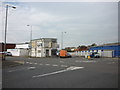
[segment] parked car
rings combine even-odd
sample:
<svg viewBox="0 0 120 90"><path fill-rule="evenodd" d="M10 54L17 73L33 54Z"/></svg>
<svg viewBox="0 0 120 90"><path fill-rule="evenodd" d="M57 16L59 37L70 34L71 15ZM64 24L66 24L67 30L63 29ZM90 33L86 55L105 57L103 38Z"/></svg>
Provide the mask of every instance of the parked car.
<svg viewBox="0 0 120 90"><path fill-rule="evenodd" d="M6 52L6 56L12 56L12 53L10 52Z"/></svg>
<svg viewBox="0 0 120 90"><path fill-rule="evenodd" d="M4 55L5 54L7 56L12 56L12 53L10 52L0 52L0 54Z"/></svg>
<svg viewBox="0 0 120 90"><path fill-rule="evenodd" d="M60 55L60 51L56 51L56 56L59 57Z"/></svg>
<svg viewBox="0 0 120 90"><path fill-rule="evenodd" d="M90 56L92 58L100 58L100 56L98 52L92 52Z"/></svg>
<svg viewBox="0 0 120 90"><path fill-rule="evenodd" d="M69 58L73 57L68 53L67 52L67 57Z"/></svg>

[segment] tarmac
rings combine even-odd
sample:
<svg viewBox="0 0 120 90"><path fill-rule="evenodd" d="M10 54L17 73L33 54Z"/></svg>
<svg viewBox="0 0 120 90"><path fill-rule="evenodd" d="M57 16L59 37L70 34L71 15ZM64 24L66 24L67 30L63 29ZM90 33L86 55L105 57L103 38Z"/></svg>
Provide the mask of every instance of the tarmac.
<svg viewBox="0 0 120 90"><path fill-rule="evenodd" d="M16 64L20 66L17 66L9 68L6 68L2 70L2 81L3 79L2 86L4 88L118 88L118 61L117 59L109 58L92 58L89 60L83 57L62 58L57 58L59 57L53 58L33 58L15 57L7 57L5 61L2 63L9 61L23 61L25 62L24 65L20 64Z"/></svg>
<svg viewBox="0 0 120 90"><path fill-rule="evenodd" d="M24 61L12 60L4 60L0 59L0 68L4 69L5 68L14 67L19 65L23 65L24 63Z"/></svg>
<svg viewBox="0 0 120 90"><path fill-rule="evenodd" d="M9 67L13 67L21 65L25 64L24 63L24 61L18 60L2 60L2 58L0 58L0 69L9 68ZM117 60L119 59L117 58L112 58ZM91 58L90 58L91 60L93 59Z"/></svg>

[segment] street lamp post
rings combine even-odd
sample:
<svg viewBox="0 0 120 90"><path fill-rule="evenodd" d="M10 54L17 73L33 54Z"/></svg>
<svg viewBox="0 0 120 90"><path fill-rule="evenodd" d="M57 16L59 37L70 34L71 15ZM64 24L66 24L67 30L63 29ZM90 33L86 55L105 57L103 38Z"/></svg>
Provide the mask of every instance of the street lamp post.
<svg viewBox="0 0 120 90"><path fill-rule="evenodd" d="M8 8L11 7L15 9L17 8L14 6L12 6L6 5L6 10L5 23L5 30L4 43L4 53L3 60L6 60L6 53L5 55L6 48L6 44L7 32L7 28L8 16Z"/></svg>
<svg viewBox="0 0 120 90"><path fill-rule="evenodd" d="M67 32L62 32L61 39L61 49L63 49L63 34Z"/></svg>
<svg viewBox="0 0 120 90"><path fill-rule="evenodd" d="M31 58L31 54L32 44L32 26L30 25L26 25L29 26L30 26L30 56Z"/></svg>

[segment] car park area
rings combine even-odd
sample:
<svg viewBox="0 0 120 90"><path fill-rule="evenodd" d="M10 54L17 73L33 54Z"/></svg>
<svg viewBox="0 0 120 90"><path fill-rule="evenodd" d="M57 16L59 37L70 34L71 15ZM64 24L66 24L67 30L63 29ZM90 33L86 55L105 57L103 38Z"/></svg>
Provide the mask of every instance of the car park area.
<svg viewBox="0 0 120 90"><path fill-rule="evenodd" d="M14 60L23 61L24 63L25 64L14 67L11 67L3 69L3 88L45 88L118 88L118 58L95 58L89 59L82 57L63 58L56 57L46 58L33 58L15 57L7 57L7 60Z"/></svg>

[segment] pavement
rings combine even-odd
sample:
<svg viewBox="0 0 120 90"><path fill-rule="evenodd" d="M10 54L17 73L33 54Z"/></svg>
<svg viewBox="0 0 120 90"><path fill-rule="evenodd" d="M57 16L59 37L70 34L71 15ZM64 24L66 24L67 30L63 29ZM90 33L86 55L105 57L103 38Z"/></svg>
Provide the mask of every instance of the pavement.
<svg viewBox="0 0 120 90"><path fill-rule="evenodd" d="M31 58L13 57L8 57L7 59L10 61L22 61L23 63L24 64L13 67L5 68L3 70L3 82L2 84L3 88L118 88L118 61L117 59L107 58L95 58L90 60L83 58L79 57L67 58L55 58L57 57L51 58Z"/></svg>

